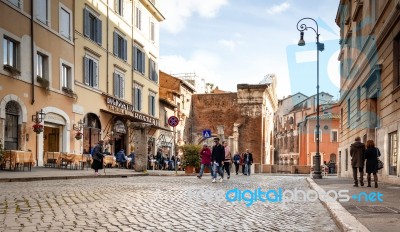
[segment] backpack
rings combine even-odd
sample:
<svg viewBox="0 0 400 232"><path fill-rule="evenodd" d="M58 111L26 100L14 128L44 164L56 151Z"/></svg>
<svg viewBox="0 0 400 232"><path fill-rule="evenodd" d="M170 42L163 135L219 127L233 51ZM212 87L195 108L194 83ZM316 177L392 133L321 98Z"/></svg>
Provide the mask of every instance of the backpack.
<svg viewBox="0 0 400 232"><path fill-rule="evenodd" d="M92 157L94 154L94 150L95 146L93 147L92 148L90 153Z"/></svg>

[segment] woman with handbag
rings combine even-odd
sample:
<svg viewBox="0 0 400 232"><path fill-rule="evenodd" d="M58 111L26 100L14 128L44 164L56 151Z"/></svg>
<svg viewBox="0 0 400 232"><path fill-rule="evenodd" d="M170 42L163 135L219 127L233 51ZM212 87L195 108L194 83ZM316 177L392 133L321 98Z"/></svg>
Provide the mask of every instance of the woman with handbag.
<svg viewBox="0 0 400 232"><path fill-rule="evenodd" d="M367 187L371 187L371 172L374 176L375 188L379 187L378 186L378 179L377 175L378 167L378 157L381 155L379 149L375 147L374 141L372 140L368 140L367 143L367 148L365 152L366 165L367 179L368 183Z"/></svg>

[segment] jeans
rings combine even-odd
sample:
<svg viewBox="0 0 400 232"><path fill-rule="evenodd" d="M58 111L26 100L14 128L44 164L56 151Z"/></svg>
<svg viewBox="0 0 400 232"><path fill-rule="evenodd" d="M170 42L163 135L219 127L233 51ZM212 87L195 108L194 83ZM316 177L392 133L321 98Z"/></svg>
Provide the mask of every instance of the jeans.
<svg viewBox="0 0 400 232"><path fill-rule="evenodd" d="M235 171L237 175L239 171L239 163L234 163L235 165Z"/></svg>
<svg viewBox="0 0 400 232"><path fill-rule="evenodd" d="M215 179L217 178L217 174L218 174L222 177L220 178L223 178L223 174L224 174L223 170L223 166L222 165L218 165L218 164L214 162L213 167L213 178Z"/></svg>
<svg viewBox="0 0 400 232"><path fill-rule="evenodd" d="M227 173L228 177L230 176L230 162L224 162L224 168Z"/></svg>
<svg viewBox="0 0 400 232"><path fill-rule="evenodd" d="M352 168L353 170L353 174L354 184L357 185L358 185L357 171L359 171L360 175L360 184L363 185L363 177L364 173L363 171L363 167L354 167Z"/></svg>
<svg viewBox="0 0 400 232"><path fill-rule="evenodd" d="M207 167L210 171L212 177L213 175L213 171L211 163L209 164L201 164L200 171L198 176L202 177L205 167Z"/></svg>
<svg viewBox="0 0 400 232"><path fill-rule="evenodd" d="M247 165L243 165L245 166L244 170L244 174L246 175L250 175L251 169L251 164L245 164Z"/></svg>

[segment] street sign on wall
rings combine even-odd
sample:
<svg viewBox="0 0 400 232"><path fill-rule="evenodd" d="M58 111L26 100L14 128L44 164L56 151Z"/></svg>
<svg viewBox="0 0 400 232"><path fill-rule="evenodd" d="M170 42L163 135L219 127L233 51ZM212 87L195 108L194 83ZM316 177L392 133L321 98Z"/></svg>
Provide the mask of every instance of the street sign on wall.
<svg viewBox="0 0 400 232"><path fill-rule="evenodd" d="M179 123L179 119L175 116L170 116L168 119L168 124L173 127L176 127Z"/></svg>
<svg viewBox="0 0 400 232"><path fill-rule="evenodd" d="M211 136L211 130L203 130L203 134L202 132L203 136L203 138L210 138Z"/></svg>

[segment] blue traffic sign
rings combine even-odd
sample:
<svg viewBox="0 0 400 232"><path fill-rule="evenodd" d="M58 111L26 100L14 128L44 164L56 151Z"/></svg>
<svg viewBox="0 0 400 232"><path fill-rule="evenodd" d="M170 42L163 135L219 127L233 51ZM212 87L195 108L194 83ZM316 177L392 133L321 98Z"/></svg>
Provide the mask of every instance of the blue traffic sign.
<svg viewBox="0 0 400 232"><path fill-rule="evenodd" d="M175 116L170 116L168 119L168 124L173 127L176 127L179 123L179 119Z"/></svg>
<svg viewBox="0 0 400 232"><path fill-rule="evenodd" d="M210 138L211 136L211 130L203 130L203 134L202 132L203 136L203 138Z"/></svg>

